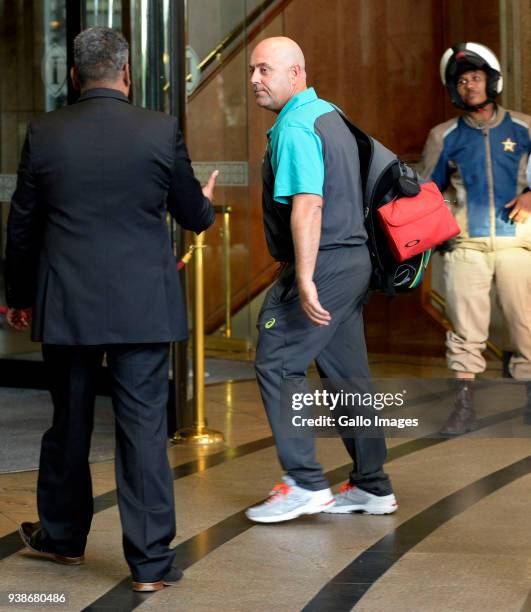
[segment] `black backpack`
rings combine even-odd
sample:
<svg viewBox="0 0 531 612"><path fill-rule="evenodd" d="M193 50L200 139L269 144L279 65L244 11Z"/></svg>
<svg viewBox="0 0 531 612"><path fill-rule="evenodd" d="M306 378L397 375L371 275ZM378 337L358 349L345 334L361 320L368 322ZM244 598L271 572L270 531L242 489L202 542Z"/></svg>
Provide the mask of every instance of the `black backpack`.
<svg viewBox="0 0 531 612"><path fill-rule="evenodd" d="M412 197L420 191L418 174L404 163L393 153L350 121L339 108L337 110L355 138L358 146L364 203L363 201L365 225L368 235L368 245L373 267L370 289L384 292L388 296L411 291L417 287L422 280L430 258L431 249L400 263L393 257L387 239L376 217L376 210L396 197Z"/></svg>

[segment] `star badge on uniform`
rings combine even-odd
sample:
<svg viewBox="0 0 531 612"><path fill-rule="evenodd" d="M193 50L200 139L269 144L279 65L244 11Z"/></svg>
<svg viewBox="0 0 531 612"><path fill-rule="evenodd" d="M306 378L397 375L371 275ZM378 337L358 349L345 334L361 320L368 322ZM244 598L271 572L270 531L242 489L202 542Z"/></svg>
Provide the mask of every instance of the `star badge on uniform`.
<svg viewBox="0 0 531 612"><path fill-rule="evenodd" d="M513 141L509 138L505 139L507 140L501 142L504 148L504 152L515 152L515 148L517 143Z"/></svg>

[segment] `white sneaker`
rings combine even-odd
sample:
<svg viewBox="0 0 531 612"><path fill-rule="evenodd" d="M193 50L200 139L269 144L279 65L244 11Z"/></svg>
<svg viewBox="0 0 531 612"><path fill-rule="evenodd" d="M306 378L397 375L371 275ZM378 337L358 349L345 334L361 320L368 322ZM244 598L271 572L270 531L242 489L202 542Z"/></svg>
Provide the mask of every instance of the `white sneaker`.
<svg viewBox="0 0 531 612"><path fill-rule="evenodd" d="M245 514L250 520L261 523L273 523L291 520L305 514L315 514L334 504L334 498L329 488L316 491L307 490L297 486L294 480L288 476L284 476L281 483L275 486L266 502L248 509Z"/></svg>
<svg viewBox="0 0 531 612"><path fill-rule="evenodd" d="M394 513L398 508L395 496L391 494L384 496L378 496L358 488L347 482L340 488L339 492L335 497L335 504L322 510L326 513L345 513L358 512L381 515Z"/></svg>

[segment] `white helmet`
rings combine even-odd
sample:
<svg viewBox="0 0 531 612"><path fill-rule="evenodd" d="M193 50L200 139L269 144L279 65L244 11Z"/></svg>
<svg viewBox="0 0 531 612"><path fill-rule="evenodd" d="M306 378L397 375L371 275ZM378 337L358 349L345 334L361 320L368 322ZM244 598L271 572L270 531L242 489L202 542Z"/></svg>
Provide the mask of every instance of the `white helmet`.
<svg viewBox="0 0 531 612"><path fill-rule="evenodd" d="M468 42L457 45L446 50L440 61L440 74L442 82L448 90L453 104L458 107L470 111L477 110L494 101L497 95L501 93L503 86L503 81L500 64L495 54L487 47L478 43ZM483 70L487 76L487 84L486 88L487 100L482 104L475 106L468 106L457 92L457 83L459 75L472 70Z"/></svg>

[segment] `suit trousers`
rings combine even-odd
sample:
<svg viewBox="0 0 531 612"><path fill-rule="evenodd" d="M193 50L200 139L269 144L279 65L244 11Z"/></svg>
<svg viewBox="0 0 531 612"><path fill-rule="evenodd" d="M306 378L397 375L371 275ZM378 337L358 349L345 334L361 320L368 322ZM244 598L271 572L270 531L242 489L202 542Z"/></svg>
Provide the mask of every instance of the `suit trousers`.
<svg viewBox="0 0 531 612"><path fill-rule="evenodd" d="M486 252L460 247L444 255L444 272L448 315L455 329L447 333L447 357L448 367L455 371L482 373L487 366L483 353L487 343L491 313L490 289L495 283L498 300L508 327L513 345L516 350L509 364L509 369L513 377L520 380L531 380L531 250L523 248L505 248Z"/></svg>
<svg viewBox="0 0 531 612"><path fill-rule="evenodd" d="M84 346L43 345L43 355L48 374L54 408L53 423L43 436L41 450L37 494L38 510L42 528L60 555L75 556L83 555L93 515L92 483L88 461L93 423L97 374L105 353L112 382L112 401L116 423L116 453L115 464L118 504L123 532L123 550L134 580L148 583L160 579L171 567L175 554L169 547L175 535L175 518L173 482L166 451L167 439L168 343Z"/></svg>
<svg viewBox="0 0 531 612"><path fill-rule="evenodd" d="M307 318L300 305L293 263L289 265L268 292L258 319L259 335L256 358L257 378L268 418L275 440L280 463L286 472L300 487L312 490L320 490L329 486L315 455L315 440L311 437L287 437L285 429L285 421L282 414L281 389L288 385L303 389L306 384L306 370L314 359L322 379L355 379L370 384L370 375L364 333L362 313L363 301L367 294L371 271L368 249L365 245L319 251L314 276L321 305L331 313L332 319L328 326L317 326ZM382 468L386 455L386 447L383 435L342 439L353 462L353 469L350 475L351 483L371 493L384 496L392 492L390 481Z"/></svg>

